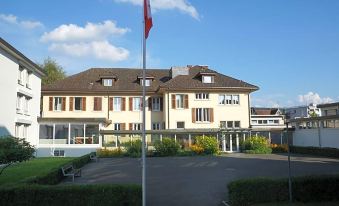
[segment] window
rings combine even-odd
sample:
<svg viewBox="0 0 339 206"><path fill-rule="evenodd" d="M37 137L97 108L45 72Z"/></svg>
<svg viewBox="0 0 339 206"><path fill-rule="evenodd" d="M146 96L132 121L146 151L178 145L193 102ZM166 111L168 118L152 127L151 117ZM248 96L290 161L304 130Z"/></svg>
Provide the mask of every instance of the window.
<svg viewBox="0 0 339 206"><path fill-rule="evenodd" d="M30 81L31 75L32 73L31 72L27 72L26 75L26 86L27 88L31 88Z"/></svg>
<svg viewBox="0 0 339 206"><path fill-rule="evenodd" d="M227 128L233 128L233 121L227 121Z"/></svg>
<svg viewBox="0 0 339 206"><path fill-rule="evenodd" d="M161 123L157 122L156 123L152 123L152 130L161 130Z"/></svg>
<svg viewBox="0 0 339 206"><path fill-rule="evenodd" d="M21 100L22 98L21 97L23 96L17 95L17 99L16 106L17 113L21 113L21 109L22 101Z"/></svg>
<svg viewBox="0 0 339 206"><path fill-rule="evenodd" d="M121 107L122 99L121 97L114 97L113 102L113 110L116 111L121 111Z"/></svg>
<svg viewBox="0 0 339 206"><path fill-rule="evenodd" d="M132 130L141 130L142 128L141 129L142 125L141 123L133 123L132 126Z"/></svg>
<svg viewBox="0 0 339 206"><path fill-rule="evenodd" d="M231 105L232 103L232 95L226 95L225 98L226 99L226 103L227 105Z"/></svg>
<svg viewBox="0 0 339 206"><path fill-rule="evenodd" d="M275 122L272 120L268 120L268 124L273 124Z"/></svg>
<svg viewBox="0 0 339 206"><path fill-rule="evenodd" d="M153 97L152 100L152 111L160 111L160 106L161 102L160 104L160 98L158 97Z"/></svg>
<svg viewBox="0 0 339 206"><path fill-rule="evenodd" d="M202 82L205 83L214 83L214 77L212 76L202 76Z"/></svg>
<svg viewBox="0 0 339 206"><path fill-rule="evenodd" d="M54 111L61 111L62 109L62 97L54 97Z"/></svg>
<svg viewBox="0 0 339 206"><path fill-rule="evenodd" d="M24 108L24 112L27 116L28 115L29 109L29 98L25 97L23 98L24 102L23 106Z"/></svg>
<svg viewBox="0 0 339 206"><path fill-rule="evenodd" d="M256 120L251 120L252 124L257 124L258 121Z"/></svg>
<svg viewBox="0 0 339 206"><path fill-rule="evenodd" d="M240 103L240 96L238 95L231 95L225 94L227 95L219 95L219 104L222 105L239 105Z"/></svg>
<svg viewBox="0 0 339 206"><path fill-rule="evenodd" d="M263 120L263 124L267 124L269 122L267 120Z"/></svg>
<svg viewBox="0 0 339 206"><path fill-rule="evenodd" d="M141 98L140 97L136 97L134 98L133 99L133 111L140 111L141 109Z"/></svg>
<svg viewBox="0 0 339 206"><path fill-rule="evenodd" d="M74 97L74 108L76 111L80 111L84 108L82 108L83 102L82 101L82 97Z"/></svg>
<svg viewBox="0 0 339 206"><path fill-rule="evenodd" d="M145 79L145 85L146 87L151 85L151 79ZM143 79L140 79L141 85L143 85Z"/></svg>
<svg viewBox="0 0 339 206"><path fill-rule="evenodd" d="M220 121L220 128L226 128L226 121Z"/></svg>
<svg viewBox="0 0 339 206"><path fill-rule="evenodd" d="M258 124L263 124L263 120L258 120Z"/></svg>
<svg viewBox="0 0 339 206"><path fill-rule="evenodd" d="M115 123L114 126L114 130L118 131L121 130L121 124L119 123Z"/></svg>
<svg viewBox="0 0 339 206"><path fill-rule="evenodd" d="M56 157L64 157L65 155L65 150L54 150L53 154L55 158Z"/></svg>
<svg viewBox="0 0 339 206"><path fill-rule="evenodd" d="M19 124L15 124L15 137L20 138L21 138L20 133L20 129L21 125Z"/></svg>
<svg viewBox="0 0 339 206"><path fill-rule="evenodd" d="M177 129L184 129L185 127L185 122L184 121L180 121L178 122L177 123Z"/></svg>
<svg viewBox="0 0 339 206"><path fill-rule="evenodd" d="M196 111L196 121L201 122L210 122L211 118L210 117L210 109L208 108L197 108Z"/></svg>
<svg viewBox="0 0 339 206"><path fill-rule="evenodd" d="M82 124L72 124L71 127L71 143L74 144L84 144L84 125ZM68 128L64 131L68 133ZM57 131L57 124L56 126L55 125ZM68 136L68 135L65 134L63 135ZM61 138L59 139L62 139L62 136L60 136ZM55 138L57 139L56 136Z"/></svg>
<svg viewBox="0 0 339 206"><path fill-rule="evenodd" d="M279 124L279 120L274 120L275 125L276 124Z"/></svg>
<svg viewBox="0 0 339 206"><path fill-rule="evenodd" d="M202 100L206 100L209 99L209 93L196 93L196 99Z"/></svg>
<svg viewBox="0 0 339 206"><path fill-rule="evenodd" d="M18 76L18 83L22 85L23 85L23 80L24 82L23 78L24 80L24 68L20 67L19 69Z"/></svg>
<svg viewBox="0 0 339 206"><path fill-rule="evenodd" d="M112 86L112 84L113 80L111 79L102 79L102 84L105 86Z"/></svg>
<svg viewBox="0 0 339 206"><path fill-rule="evenodd" d="M234 121L234 128L240 128L240 121Z"/></svg>
<svg viewBox="0 0 339 206"><path fill-rule="evenodd" d="M232 95L232 104L239 105L239 95Z"/></svg>
<svg viewBox="0 0 339 206"><path fill-rule="evenodd" d="M178 94L176 96L175 94L176 102L176 108L178 108L183 109L184 107L184 95Z"/></svg>
<svg viewBox="0 0 339 206"><path fill-rule="evenodd" d="M219 95L219 101L218 99L219 104L224 105L225 103L225 95Z"/></svg>
<svg viewBox="0 0 339 206"><path fill-rule="evenodd" d="M98 124L94 125L86 124L85 127L85 134L86 142L84 143L89 144L99 144L99 126Z"/></svg>

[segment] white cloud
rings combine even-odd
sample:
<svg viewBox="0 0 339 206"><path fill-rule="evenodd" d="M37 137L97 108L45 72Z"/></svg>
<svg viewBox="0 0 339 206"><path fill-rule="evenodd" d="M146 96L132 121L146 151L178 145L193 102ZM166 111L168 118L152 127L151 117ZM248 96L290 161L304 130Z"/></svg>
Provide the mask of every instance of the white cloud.
<svg viewBox="0 0 339 206"><path fill-rule="evenodd" d="M192 17L198 20L199 20L199 16L198 12L195 7L190 4L187 0L151 0L151 8L154 10L172 10L176 9L184 13L188 14ZM117 2L124 2L130 3L134 5L142 6L143 2L143 0L114 0Z"/></svg>
<svg viewBox="0 0 339 206"><path fill-rule="evenodd" d="M50 32L45 32L41 38L41 41L46 42L76 42L89 41L104 40L112 35L122 35L131 30L127 28L121 28L117 27L116 22L108 20L101 23L97 23L97 24L89 22L83 27L73 24L66 25L62 25L56 28Z"/></svg>
<svg viewBox="0 0 339 206"><path fill-rule="evenodd" d="M56 52L76 57L91 57L93 56L98 59L102 60L106 60L114 62L126 60L129 56L129 52L126 48L116 47L108 42L109 41L92 41L94 42L84 43L85 42L79 43L53 43L49 48L50 51Z"/></svg>
<svg viewBox="0 0 339 206"><path fill-rule="evenodd" d="M319 97L321 96L317 93L312 92L308 92L307 94L302 95L298 95L298 99L299 103L309 105L307 104L316 103L314 104L328 103L333 102L333 99L329 97Z"/></svg>
<svg viewBox="0 0 339 206"><path fill-rule="evenodd" d="M1 20L10 24L12 24L20 26L26 29L34 29L39 27L43 27L43 25L42 23L38 21L20 20L19 21L18 17L11 14L7 15L3 14L0 14L0 20Z"/></svg>

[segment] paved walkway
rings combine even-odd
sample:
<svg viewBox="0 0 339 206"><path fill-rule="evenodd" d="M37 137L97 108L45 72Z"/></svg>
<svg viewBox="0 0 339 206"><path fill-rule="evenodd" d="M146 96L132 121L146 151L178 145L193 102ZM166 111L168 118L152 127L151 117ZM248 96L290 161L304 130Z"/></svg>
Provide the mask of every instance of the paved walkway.
<svg viewBox="0 0 339 206"><path fill-rule="evenodd" d="M227 184L236 179L258 176L280 177L287 176L287 157L284 155L258 155L230 154L223 157L179 157L147 158L147 205L154 206L172 206L176 205L195 206L215 206L222 205L221 200L227 200ZM141 166L140 159L134 158L110 158L108 159L101 159L96 163L91 163L85 166L82 170L82 177L76 179L74 184L118 183L132 183L141 184ZM334 159L297 156L292 157L292 175L299 175L322 174L331 174L339 172L339 160Z"/></svg>

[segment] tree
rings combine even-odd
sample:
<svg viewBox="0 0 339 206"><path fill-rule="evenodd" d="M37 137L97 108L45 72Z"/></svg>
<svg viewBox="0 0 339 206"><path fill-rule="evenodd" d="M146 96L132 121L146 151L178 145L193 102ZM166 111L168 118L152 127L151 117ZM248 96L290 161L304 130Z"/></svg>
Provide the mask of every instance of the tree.
<svg viewBox="0 0 339 206"><path fill-rule="evenodd" d="M3 136L5 137L0 137L0 165L5 165L1 168L0 172L0 176L3 172L3 171L13 163L18 162L26 161L33 157L34 151L35 153L35 148L28 143L28 142L23 139L18 138L10 136Z"/></svg>
<svg viewBox="0 0 339 206"><path fill-rule="evenodd" d="M64 79L66 77L66 73L62 67L53 59L49 57L45 59L43 64L40 65L40 66L47 74L47 76L43 77L42 81L42 85L47 85L52 84L57 81L60 80Z"/></svg>

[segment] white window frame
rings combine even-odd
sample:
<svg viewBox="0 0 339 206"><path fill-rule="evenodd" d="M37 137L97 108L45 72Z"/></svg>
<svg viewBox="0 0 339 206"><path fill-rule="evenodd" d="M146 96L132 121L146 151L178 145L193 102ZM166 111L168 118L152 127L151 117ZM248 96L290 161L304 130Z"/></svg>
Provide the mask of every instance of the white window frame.
<svg viewBox="0 0 339 206"><path fill-rule="evenodd" d="M113 111L121 111L122 102L122 98L120 97L114 97L113 100Z"/></svg>
<svg viewBox="0 0 339 206"><path fill-rule="evenodd" d="M82 97L74 97L74 101L73 105L74 111L82 111L83 107L82 109L83 101L82 103L83 99ZM76 109L76 99L79 98L80 98L80 109Z"/></svg>
<svg viewBox="0 0 339 206"><path fill-rule="evenodd" d="M141 105L142 101L141 97L133 97L133 111L141 111Z"/></svg>
<svg viewBox="0 0 339 206"><path fill-rule="evenodd" d="M132 126L133 126L133 130L137 131L136 130L138 131L142 129L142 124L140 123L133 123Z"/></svg>
<svg viewBox="0 0 339 206"><path fill-rule="evenodd" d="M214 81L213 80L213 76L209 75L203 75L202 78L202 82L205 83L213 83Z"/></svg>
<svg viewBox="0 0 339 206"><path fill-rule="evenodd" d="M27 71L26 74L26 87L30 89L31 89L30 78L31 80L31 75L32 73Z"/></svg>
<svg viewBox="0 0 339 206"><path fill-rule="evenodd" d="M145 79L145 85L146 87L151 86L151 79ZM140 79L141 84L143 87L143 79Z"/></svg>
<svg viewBox="0 0 339 206"><path fill-rule="evenodd" d="M196 108L196 122L211 122L211 115L209 111L210 111L209 108Z"/></svg>
<svg viewBox="0 0 339 206"><path fill-rule="evenodd" d="M121 123L114 123L114 130L116 131L120 131L121 129Z"/></svg>
<svg viewBox="0 0 339 206"><path fill-rule="evenodd" d="M226 121L220 121L220 128L226 128Z"/></svg>
<svg viewBox="0 0 339 206"><path fill-rule="evenodd" d="M185 127L185 121L177 121L177 129L184 129ZM183 127L178 127L178 123L183 123Z"/></svg>
<svg viewBox="0 0 339 206"><path fill-rule="evenodd" d="M225 95L219 95L218 101L219 105L225 105L226 99L225 100Z"/></svg>
<svg viewBox="0 0 339 206"><path fill-rule="evenodd" d="M152 100L152 111L160 111L160 97L153 97Z"/></svg>
<svg viewBox="0 0 339 206"><path fill-rule="evenodd" d="M241 128L241 121L234 121L233 125L235 129L236 128ZM240 126L236 126L236 123L240 124L238 125Z"/></svg>
<svg viewBox="0 0 339 206"><path fill-rule="evenodd" d="M226 128L234 128L234 121L226 121ZM230 123L233 125L229 126L229 124Z"/></svg>
<svg viewBox="0 0 339 206"><path fill-rule="evenodd" d="M240 105L240 95L238 94L219 94L219 96L218 101L219 105Z"/></svg>
<svg viewBox="0 0 339 206"><path fill-rule="evenodd" d="M195 98L196 96L196 100L209 100L209 93L196 93Z"/></svg>
<svg viewBox="0 0 339 206"><path fill-rule="evenodd" d="M24 112L27 116L29 113L29 102L30 98L26 97L22 98L24 99L24 106L23 104L24 108Z"/></svg>
<svg viewBox="0 0 339 206"><path fill-rule="evenodd" d="M175 95L176 105L176 109L184 109L184 96L186 95L181 94L177 94Z"/></svg>
<svg viewBox="0 0 339 206"><path fill-rule="evenodd" d="M102 79L103 85L104 86L112 86L113 84L113 79Z"/></svg>
<svg viewBox="0 0 339 206"><path fill-rule="evenodd" d="M54 111L62 111L62 97L54 97L54 101L53 104L54 102L53 107Z"/></svg>
<svg viewBox="0 0 339 206"><path fill-rule="evenodd" d="M161 127L161 123L159 122L153 122L152 125L152 130L161 130L162 128Z"/></svg>
<svg viewBox="0 0 339 206"><path fill-rule="evenodd" d="M18 95L17 96L16 109L17 113L21 113L22 107L22 96Z"/></svg>

